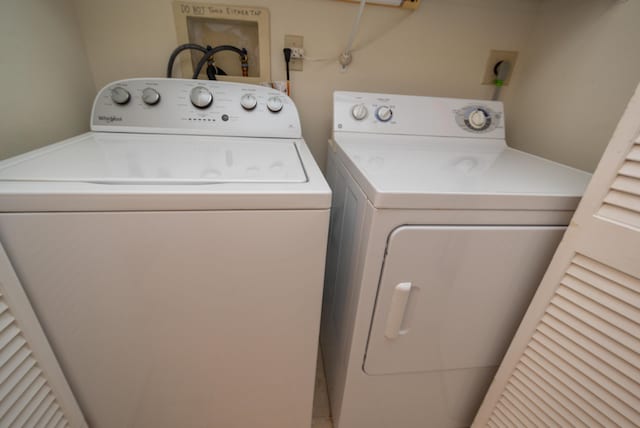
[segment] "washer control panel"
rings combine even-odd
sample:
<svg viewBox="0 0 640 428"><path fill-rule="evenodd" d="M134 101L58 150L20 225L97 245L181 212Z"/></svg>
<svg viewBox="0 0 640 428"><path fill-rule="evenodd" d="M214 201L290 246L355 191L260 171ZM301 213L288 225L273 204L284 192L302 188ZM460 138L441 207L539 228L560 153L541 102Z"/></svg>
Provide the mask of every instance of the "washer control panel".
<svg viewBox="0 0 640 428"><path fill-rule="evenodd" d="M503 107L501 102L429 97L336 91L334 95L334 131L414 135L472 137L504 139Z"/></svg>
<svg viewBox="0 0 640 428"><path fill-rule="evenodd" d="M182 134L234 136L288 138L301 138L301 128L297 110L292 100L284 94L271 88L256 85L217 81L157 78L119 80L104 87L97 95L94 103L91 121L91 130L98 131Z"/></svg>

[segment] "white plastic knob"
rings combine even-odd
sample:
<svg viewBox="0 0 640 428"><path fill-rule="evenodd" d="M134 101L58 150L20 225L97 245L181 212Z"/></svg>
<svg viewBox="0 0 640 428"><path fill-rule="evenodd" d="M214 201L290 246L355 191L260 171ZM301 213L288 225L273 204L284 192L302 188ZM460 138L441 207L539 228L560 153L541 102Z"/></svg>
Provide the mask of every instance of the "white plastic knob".
<svg viewBox="0 0 640 428"><path fill-rule="evenodd" d="M206 88L202 86L197 86L192 89L190 95L190 99L192 104L197 108L204 109L210 106L213 102L213 96L211 92Z"/></svg>
<svg viewBox="0 0 640 428"><path fill-rule="evenodd" d="M241 106L246 110L253 110L257 105L257 101L256 97L252 94L245 94L241 97L240 102Z"/></svg>
<svg viewBox="0 0 640 428"><path fill-rule="evenodd" d="M380 121L384 122L388 122L393 116L393 112L391 108L388 106L384 105L377 108L376 112L376 116Z"/></svg>
<svg viewBox="0 0 640 428"><path fill-rule="evenodd" d="M267 107L271 112L276 113L280 112L283 108L283 103L280 97L274 96L267 99Z"/></svg>
<svg viewBox="0 0 640 428"><path fill-rule="evenodd" d="M111 98L114 103L121 105L127 104L130 100L131 97L129 92L124 88L120 86L117 86L111 89Z"/></svg>
<svg viewBox="0 0 640 428"><path fill-rule="evenodd" d="M142 95L142 99L144 103L151 106L157 104L160 100L160 94L155 89L147 87L148 88L143 89Z"/></svg>
<svg viewBox="0 0 640 428"><path fill-rule="evenodd" d="M352 115L355 119L359 121L364 119L366 118L368 114L368 110L366 106L364 104L360 103L353 106L352 111Z"/></svg>
<svg viewBox="0 0 640 428"><path fill-rule="evenodd" d="M469 115L468 121L470 125L473 129L482 129L486 124L487 118L482 110L477 109L472 112Z"/></svg>

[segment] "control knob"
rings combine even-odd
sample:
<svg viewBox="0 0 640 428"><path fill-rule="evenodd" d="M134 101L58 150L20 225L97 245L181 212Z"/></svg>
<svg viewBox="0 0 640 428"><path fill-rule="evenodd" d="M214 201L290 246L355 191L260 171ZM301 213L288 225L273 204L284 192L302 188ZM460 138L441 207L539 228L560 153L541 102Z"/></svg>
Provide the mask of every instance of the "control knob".
<svg viewBox="0 0 640 428"><path fill-rule="evenodd" d="M160 100L160 94L154 89L148 87L143 89L142 94L142 99L144 103L151 106L157 104Z"/></svg>
<svg viewBox="0 0 640 428"><path fill-rule="evenodd" d="M241 97L240 102L241 106L246 110L250 111L254 109L257 105L257 101L256 97L252 94L245 94Z"/></svg>
<svg viewBox="0 0 640 428"><path fill-rule="evenodd" d="M361 103L353 106L351 113L354 118L359 121L364 119L367 117L368 113L367 107L363 104Z"/></svg>
<svg viewBox="0 0 640 428"><path fill-rule="evenodd" d="M379 107L378 107L376 111L376 116L380 121L384 122L388 122L393 116L393 112L391 108L388 106L384 105Z"/></svg>
<svg viewBox="0 0 640 428"><path fill-rule="evenodd" d="M111 89L111 98L113 102L120 105L124 105L128 103L131 98L130 94L123 86L117 86Z"/></svg>
<svg viewBox="0 0 640 428"><path fill-rule="evenodd" d="M283 108L283 103L280 97L274 96L271 97L267 99L267 107L271 112L276 113L280 112Z"/></svg>
<svg viewBox="0 0 640 428"><path fill-rule="evenodd" d="M468 119L468 123L471 128L475 130L482 130L487 124L487 117L484 111L480 109L476 109L469 113Z"/></svg>
<svg viewBox="0 0 640 428"><path fill-rule="evenodd" d="M190 97L191 103L196 107L202 109L208 108L213 102L213 96L211 92L206 88L202 86L196 86L191 90Z"/></svg>

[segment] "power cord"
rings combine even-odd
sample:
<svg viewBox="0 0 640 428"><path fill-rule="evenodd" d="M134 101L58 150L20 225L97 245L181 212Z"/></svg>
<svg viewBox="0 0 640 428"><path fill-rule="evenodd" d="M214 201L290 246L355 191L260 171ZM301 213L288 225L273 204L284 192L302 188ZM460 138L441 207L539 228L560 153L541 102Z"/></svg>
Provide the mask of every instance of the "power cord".
<svg viewBox="0 0 640 428"><path fill-rule="evenodd" d="M283 50L286 68L286 73L287 91L287 95L290 96L290 63L292 51L290 48L284 48Z"/></svg>
<svg viewBox="0 0 640 428"><path fill-rule="evenodd" d="M492 95L492 100L499 100L501 93L502 88L508 76L511 69L511 63L507 61L500 61L495 64L494 69L494 73L495 77L494 83L495 87L493 97Z"/></svg>

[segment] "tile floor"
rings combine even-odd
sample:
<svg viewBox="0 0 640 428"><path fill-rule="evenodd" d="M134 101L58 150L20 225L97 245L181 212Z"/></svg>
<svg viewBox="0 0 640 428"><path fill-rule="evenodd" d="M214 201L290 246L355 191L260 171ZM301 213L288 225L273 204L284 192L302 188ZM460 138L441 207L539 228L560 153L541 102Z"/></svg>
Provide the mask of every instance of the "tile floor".
<svg viewBox="0 0 640 428"><path fill-rule="evenodd" d="M333 428L327 392L327 387L322 357L319 351L318 356L317 369L316 374L313 410L312 428Z"/></svg>

